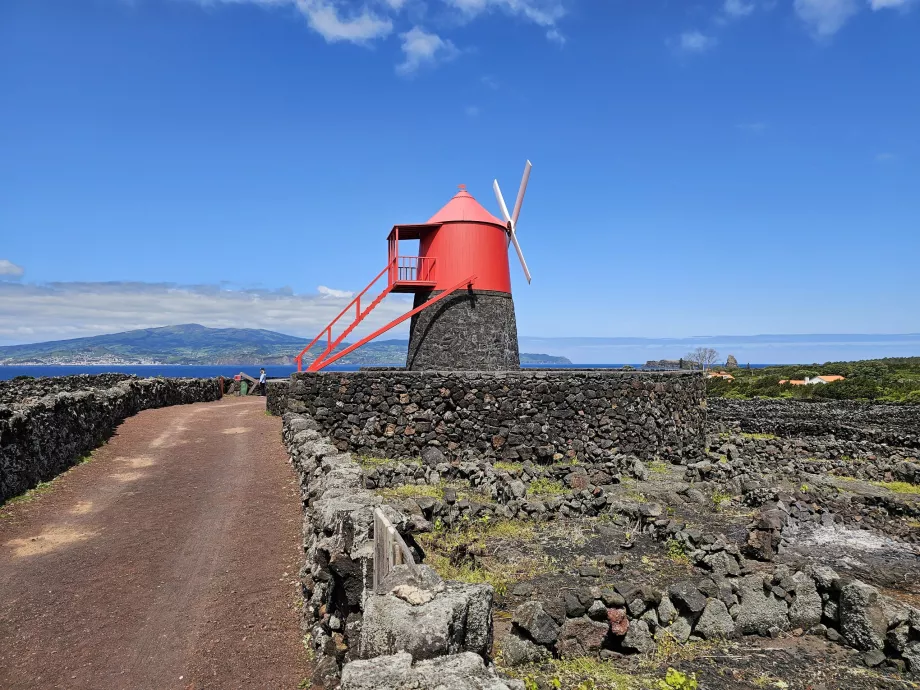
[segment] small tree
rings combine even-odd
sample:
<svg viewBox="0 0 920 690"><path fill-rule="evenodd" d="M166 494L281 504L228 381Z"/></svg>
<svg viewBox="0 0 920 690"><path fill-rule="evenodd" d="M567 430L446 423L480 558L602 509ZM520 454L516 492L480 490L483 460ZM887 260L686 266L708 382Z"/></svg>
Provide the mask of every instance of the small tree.
<svg viewBox="0 0 920 690"><path fill-rule="evenodd" d="M727 358L724 366L728 369L734 369L738 368L738 364L737 360L734 355L730 354Z"/></svg>
<svg viewBox="0 0 920 690"><path fill-rule="evenodd" d="M718 360L718 352L712 348L699 347L686 355L684 359L690 362L693 369L699 369L704 371L710 368Z"/></svg>

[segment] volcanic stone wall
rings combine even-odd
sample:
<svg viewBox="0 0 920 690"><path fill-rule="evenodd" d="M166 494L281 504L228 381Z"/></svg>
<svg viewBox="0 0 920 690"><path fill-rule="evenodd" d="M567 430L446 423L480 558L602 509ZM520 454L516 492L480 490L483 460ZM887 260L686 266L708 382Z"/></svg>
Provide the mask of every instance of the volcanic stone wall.
<svg viewBox="0 0 920 690"><path fill-rule="evenodd" d="M0 381L0 404L22 403L30 399L43 397L50 394L68 391L109 388L124 381L141 379L135 375L115 373L106 373L93 375L82 374L70 376L33 378L25 376L15 378L11 380Z"/></svg>
<svg viewBox="0 0 920 690"><path fill-rule="evenodd" d="M785 437L820 437L832 435L836 440L867 442L910 448L920 448L920 405L868 404L848 401L810 402L776 399L737 400L722 398L713 398L708 401L709 416L714 425L729 429L733 427L749 433L767 433Z"/></svg>
<svg viewBox="0 0 920 690"><path fill-rule="evenodd" d="M294 373L288 388L269 388L269 409L277 414L287 411L310 414L339 449L392 458L417 458L425 446L437 446L449 457L476 456L549 462L564 457L603 461L626 452L650 459L657 456L675 463L698 456L704 448L706 415L704 380L697 374L681 372L649 373L596 370L532 370L498 373L466 372L418 372L393 370L385 371Z"/></svg>
<svg viewBox="0 0 920 690"><path fill-rule="evenodd" d="M0 405L0 503L52 478L75 464L82 456L102 444L124 419L144 409L219 399L221 394L216 379L138 379L130 376L122 380L86 377L87 388L75 390L77 377L62 377L64 381L51 378L23 382L22 395L16 396L12 384L4 385L4 399L20 400ZM35 398L36 391L48 393Z"/></svg>
<svg viewBox="0 0 920 690"><path fill-rule="evenodd" d="M455 293L412 317L410 328L410 340L407 358L407 369L414 370L465 371L510 371L520 369L518 340L513 300L511 294L493 291L476 291L468 290ZM414 306L418 307L439 292L416 294Z"/></svg>

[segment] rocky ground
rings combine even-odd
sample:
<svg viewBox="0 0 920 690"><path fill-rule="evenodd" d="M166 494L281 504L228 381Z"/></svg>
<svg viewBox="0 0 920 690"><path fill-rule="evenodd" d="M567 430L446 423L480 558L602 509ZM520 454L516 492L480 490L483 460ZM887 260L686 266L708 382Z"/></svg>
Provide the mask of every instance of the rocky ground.
<svg viewBox="0 0 920 690"><path fill-rule="evenodd" d="M907 424L884 425L881 413L847 414L824 407L801 411L751 409L756 421L746 421L736 400L726 410L711 412L706 458L686 466L623 455L602 464L585 464L576 453L556 454L551 464L488 462L472 457L451 464L433 448L416 462L363 458L364 484L411 518L408 532L417 557L446 579L493 585L494 659L505 675L523 680L526 688L920 688L920 429ZM916 419L918 410L897 409L897 420Z"/></svg>

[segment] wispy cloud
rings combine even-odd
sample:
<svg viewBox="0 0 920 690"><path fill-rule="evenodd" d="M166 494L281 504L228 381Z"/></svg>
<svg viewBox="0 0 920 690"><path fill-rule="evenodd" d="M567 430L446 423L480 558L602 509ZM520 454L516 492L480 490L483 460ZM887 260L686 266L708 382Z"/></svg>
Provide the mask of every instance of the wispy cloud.
<svg viewBox="0 0 920 690"><path fill-rule="evenodd" d="M402 48L405 58L403 62L397 65L396 70L398 74L405 76L413 74L424 65L432 65L452 59L460 52L452 42L416 26L401 35L402 41Z"/></svg>
<svg viewBox="0 0 920 690"><path fill-rule="evenodd" d="M363 44L389 35L394 28L391 20L372 11L366 5L356 5L347 0L191 0L203 6L212 6L220 4L236 5L251 4L267 7L277 7L294 6L305 18L308 25L329 43L342 41ZM403 4L400 0L386 0L386 8L393 11L399 11Z"/></svg>
<svg viewBox="0 0 920 690"><path fill-rule="evenodd" d="M250 327L270 329L312 338L346 307L353 293L346 290L322 287L314 294L296 294L289 288L274 290L228 290L216 285L181 285L165 283L133 283L129 282L24 284L17 282L0 282L0 344L11 344L87 336L133 329L187 323L197 323L213 327L233 327L243 323ZM399 295L387 297L367 318L355 332L354 338L369 333L409 310L412 303ZM392 330L394 337L405 334L405 327Z"/></svg>
<svg viewBox="0 0 920 690"><path fill-rule="evenodd" d="M484 75L480 80L483 85L490 89L494 90L498 90L500 85L497 79L490 75Z"/></svg>
<svg viewBox="0 0 920 690"><path fill-rule="evenodd" d="M310 27L319 33L328 42L348 41L358 43L366 42L389 35L394 27L389 19L381 17L364 8L357 12L349 12L342 3L329 0L296 0L296 5L305 16Z"/></svg>
<svg viewBox="0 0 920 690"><path fill-rule="evenodd" d="M857 0L795 0L794 7L796 13L816 38L827 38L838 32L849 19L859 11L860 7Z"/></svg>
<svg viewBox="0 0 920 690"><path fill-rule="evenodd" d="M750 15L755 9L755 4L752 2L744 2L744 0L725 0L723 7L723 12L730 17L738 18Z"/></svg>
<svg viewBox="0 0 920 690"><path fill-rule="evenodd" d="M317 289L318 293L323 296L328 298L351 299L356 294L352 291L349 291L331 288L321 285Z"/></svg>
<svg viewBox="0 0 920 690"><path fill-rule="evenodd" d="M0 259L0 279L17 279L22 277L24 273L24 269L20 266L6 259Z"/></svg>
<svg viewBox="0 0 920 690"><path fill-rule="evenodd" d="M717 40L698 31L688 31L681 34L678 43L678 47L683 51L689 53L701 53L707 51L715 45Z"/></svg>
<svg viewBox="0 0 920 690"><path fill-rule="evenodd" d="M914 4L915 0L869 0L870 7L874 10L886 9L890 8L895 9L905 9Z"/></svg>
<svg viewBox="0 0 920 690"><path fill-rule="evenodd" d="M882 152L875 155L875 161L881 163L889 162L897 159L897 155L893 153L887 152Z"/></svg>
<svg viewBox="0 0 920 690"><path fill-rule="evenodd" d="M481 111L479 107L470 105L465 108L465 112L468 117L474 118L479 116Z"/></svg>
<svg viewBox="0 0 920 690"><path fill-rule="evenodd" d="M565 42L565 38L558 29L557 24L566 13L562 0L442 0L445 4L458 10L467 18L471 19L490 11L501 11L514 16L522 17L538 25L547 29L547 39L561 44Z"/></svg>

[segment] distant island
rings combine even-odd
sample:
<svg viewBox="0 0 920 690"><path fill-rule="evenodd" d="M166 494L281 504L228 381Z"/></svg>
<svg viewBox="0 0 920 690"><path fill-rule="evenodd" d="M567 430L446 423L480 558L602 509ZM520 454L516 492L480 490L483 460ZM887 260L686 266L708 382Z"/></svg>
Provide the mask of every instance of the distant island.
<svg viewBox="0 0 920 690"><path fill-rule="evenodd" d="M0 346L0 365L119 365L294 365L294 358L309 341L303 338L262 329L232 328L209 328L194 323L174 326L142 329L97 336L22 345ZM404 366L408 347L407 340L384 340L370 342L336 363L359 366ZM572 364L568 358L542 354L520 353L521 364L540 365ZM323 350L319 342L304 360L311 361ZM349 343L342 343L338 349L344 349Z"/></svg>

